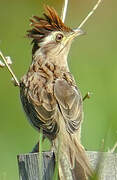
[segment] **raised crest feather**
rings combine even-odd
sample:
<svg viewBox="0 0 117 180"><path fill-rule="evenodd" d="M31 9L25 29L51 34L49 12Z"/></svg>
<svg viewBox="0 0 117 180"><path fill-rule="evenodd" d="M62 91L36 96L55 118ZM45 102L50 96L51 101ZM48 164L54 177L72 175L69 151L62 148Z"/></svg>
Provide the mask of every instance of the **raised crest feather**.
<svg viewBox="0 0 117 180"><path fill-rule="evenodd" d="M58 31L69 32L73 30L71 29L64 24L61 19L58 15L54 8L52 8L48 6L46 6L45 9L45 13L43 13L44 17L42 18L41 18L37 16L32 16L34 17L30 19L31 23L32 29L27 31L28 32L27 35L28 37L33 38L33 42L38 41L38 42L48 34L52 31Z"/></svg>

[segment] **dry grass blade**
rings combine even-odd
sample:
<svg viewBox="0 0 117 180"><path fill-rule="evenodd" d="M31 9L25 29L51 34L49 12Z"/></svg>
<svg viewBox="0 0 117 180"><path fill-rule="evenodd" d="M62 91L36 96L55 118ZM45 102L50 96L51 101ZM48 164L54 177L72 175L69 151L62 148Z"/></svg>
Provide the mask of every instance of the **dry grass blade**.
<svg viewBox="0 0 117 180"><path fill-rule="evenodd" d="M61 17L63 24L65 21L67 10L68 4L68 0L64 0L64 4L62 10Z"/></svg>
<svg viewBox="0 0 117 180"><path fill-rule="evenodd" d="M19 86L20 86L19 82L16 77L12 70L7 61L7 59L0 50L0 55L4 62L8 70L12 76L14 80L16 85Z"/></svg>
<svg viewBox="0 0 117 180"><path fill-rule="evenodd" d="M94 13L96 9L97 9L99 5L102 1L103 0L98 0L98 1L93 8L86 17L81 23L78 27L79 28L81 28L86 22Z"/></svg>

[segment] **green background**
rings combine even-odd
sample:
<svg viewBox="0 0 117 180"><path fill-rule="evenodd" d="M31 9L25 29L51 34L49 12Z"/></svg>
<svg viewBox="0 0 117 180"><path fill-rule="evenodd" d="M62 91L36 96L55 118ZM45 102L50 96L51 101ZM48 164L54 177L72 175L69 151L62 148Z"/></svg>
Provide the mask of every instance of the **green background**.
<svg viewBox="0 0 117 180"><path fill-rule="evenodd" d="M117 0L104 0L96 12L85 25L82 29L86 32L86 35L78 38L73 44L69 56L69 66L83 95L89 91L93 93L92 97L84 102L84 120L82 134L82 142L87 150L100 150L102 145L102 141L104 138L104 150L107 150L112 147L117 140ZM11 77L6 68L0 70L0 180L18 180L17 160L16 157L18 154L30 152L35 143L37 142L39 135L30 125L27 121L21 106L18 87L14 87L10 81ZM25 37L26 31L29 27L29 18L33 15L42 15L43 9L43 4L47 4L54 7L60 14L63 0L0 0L0 48L4 54L12 57L13 63L12 68L19 79L27 70L31 60L31 48L30 41ZM96 2L95 0L69 0L69 4L66 22L70 27L77 27Z"/></svg>

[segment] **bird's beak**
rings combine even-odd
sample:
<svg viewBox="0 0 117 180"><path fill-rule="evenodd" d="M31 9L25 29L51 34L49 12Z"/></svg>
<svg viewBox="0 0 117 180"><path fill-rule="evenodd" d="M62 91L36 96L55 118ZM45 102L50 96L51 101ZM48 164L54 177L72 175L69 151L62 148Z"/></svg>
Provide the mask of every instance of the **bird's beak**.
<svg viewBox="0 0 117 180"><path fill-rule="evenodd" d="M68 37L67 35L67 38L64 38L63 43L63 45L65 48L69 41L71 43L74 38L79 36L85 34L80 28L76 28L78 29L73 29L72 33L71 31Z"/></svg>
<svg viewBox="0 0 117 180"><path fill-rule="evenodd" d="M84 35L85 34L84 31L83 31L79 28L73 30L74 32L75 37L76 37L80 35Z"/></svg>
<svg viewBox="0 0 117 180"><path fill-rule="evenodd" d="M71 39L73 39L78 36L86 34L80 29L78 28L76 29L74 29L71 35Z"/></svg>

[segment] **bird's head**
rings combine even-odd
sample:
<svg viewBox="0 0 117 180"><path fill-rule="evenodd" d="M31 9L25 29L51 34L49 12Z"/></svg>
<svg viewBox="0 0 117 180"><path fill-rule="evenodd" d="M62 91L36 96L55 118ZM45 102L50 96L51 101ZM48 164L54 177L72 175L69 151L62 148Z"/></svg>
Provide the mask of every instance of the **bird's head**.
<svg viewBox="0 0 117 180"><path fill-rule="evenodd" d="M54 9L47 6L45 9L44 18L42 18L35 16L31 19L31 23L32 29L28 31L28 37L32 38L33 39L32 44L33 42L33 49L32 51L33 55L41 53L44 53L44 55L48 55L56 57L57 56L67 56L71 45L72 40L76 37L82 34L83 34L82 30L78 29L75 30L68 27L63 23L61 19L58 15L56 11Z"/></svg>

